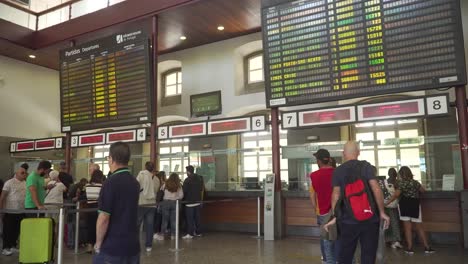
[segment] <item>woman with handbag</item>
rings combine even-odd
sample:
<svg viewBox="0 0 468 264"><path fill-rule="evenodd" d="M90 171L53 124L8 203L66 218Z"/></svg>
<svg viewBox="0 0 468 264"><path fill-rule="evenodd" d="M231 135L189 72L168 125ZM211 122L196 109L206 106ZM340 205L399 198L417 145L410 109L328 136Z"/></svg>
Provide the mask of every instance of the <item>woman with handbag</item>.
<svg viewBox="0 0 468 264"><path fill-rule="evenodd" d="M422 225L422 218L420 202L420 193L424 192L425 190L418 181L413 179L413 175L409 167L405 166L400 168L399 173L401 179L398 184L394 194L386 203L386 205L390 204L394 201L399 198L399 211L400 219L403 223L406 245L405 254L414 255L412 229L414 227L420 239L423 243L425 247L424 253L428 254L436 252L429 246L425 232Z"/></svg>
<svg viewBox="0 0 468 264"><path fill-rule="evenodd" d="M184 196L178 173L172 173L169 178L160 189L164 191L163 201L159 205L162 212L162 219L161 234L157 234L154 236L156 240L164 240L164 235L169 231L171 235L171 239L175 239L176 221L176 210L178 209L176 206L176 200L181 200ZM170 222L170 228L168 231L169 220Z"/></svg>

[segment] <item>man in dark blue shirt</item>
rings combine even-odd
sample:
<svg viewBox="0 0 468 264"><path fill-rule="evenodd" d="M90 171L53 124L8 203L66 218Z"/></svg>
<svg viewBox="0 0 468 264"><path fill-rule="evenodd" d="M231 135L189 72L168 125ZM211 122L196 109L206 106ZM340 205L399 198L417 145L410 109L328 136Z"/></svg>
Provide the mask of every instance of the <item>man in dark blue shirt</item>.
<svg viewBox="0 0 468 264"><path fill-rule="evenodd" d="M379 212L375 212L372 218L364 222L359 222L346 210L339 208L341 216L338 220L339 230L339 250L338 262L341 264L352 264L354 253L359 240L361 247L361 264L374 264L378 245L379 227L379 220L384 221L385 228L387 228L390 220L384 211L383 194L371 166L368 162L361 162L357 160L360 153L359 147L356 142L349 141L344 145L343 155L346 162L334 170L332 182L333 186L332 201L332 207L335 207L346 185L345 178L352 175L359 162L362 167L361 177L368 182Z"/></svg>
<svg viewBox="0 0 468 264"><path fill-rule="evenodd" d="M127 168L130 157L130 148L126 143L118 142L110 146L108 161L112 175L105 183L100 192L98 209L99 215L97 220L96 233L95 255L93 263L98 264L104 263L115 264L125 263L132 264L139 264L139 244L137 222L138 203L140 186L137 181Z"/></svg>

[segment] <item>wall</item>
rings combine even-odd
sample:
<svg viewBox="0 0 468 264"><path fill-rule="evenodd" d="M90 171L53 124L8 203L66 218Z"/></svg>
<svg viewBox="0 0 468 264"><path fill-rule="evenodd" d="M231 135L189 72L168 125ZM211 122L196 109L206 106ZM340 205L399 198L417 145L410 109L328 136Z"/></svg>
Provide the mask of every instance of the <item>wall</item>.
<svg viewBox="0 0 468 264"><path fill-rule="evenodd" d="M60 110L59 87L59 72L19 61L2 56L0 56L0 114L0 123L3 124L0 130L0 136L26 138L40 138L49 137L60 132Z"/></svg>
<svg viewBox="0 0 468 264"><path fill-rule="evenodd" d="M211 44L164 55L159 57L159 65L167 66L167 61L179 61L177 65L182 67L182 78L183 88L181 104L161 107L161 98L158 99L158 105L159 117L168 116L174 116L190 117L190 95L220 90L222 91L222 115L214 117L217 118L225 116L240 115L259 110L265 109L265 97L264 93L245 94L239 95L238 80L242 76L242 72L239 72L240 62L239 58L243 53L239 51L239 47L254 41L260 51L261 47L261 34L257 33ZM160 80L158 81L159 91L161 90ZM159 69L159 73L163 72L163 69ZM248 48L254 50L250 46ZM162 67L167 71L166 67Z"/></svg>

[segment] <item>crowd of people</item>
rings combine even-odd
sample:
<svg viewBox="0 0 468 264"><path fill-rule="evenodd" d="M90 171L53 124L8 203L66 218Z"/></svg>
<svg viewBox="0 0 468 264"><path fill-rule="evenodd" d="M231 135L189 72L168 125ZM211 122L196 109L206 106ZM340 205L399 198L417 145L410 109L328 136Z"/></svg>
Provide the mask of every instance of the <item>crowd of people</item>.
<svg viewBox="0 0 468 264"><path fill-rule="evenodd" d="M317 222L321 227L322 231L320 244L323 262L328 264L345 263L375 264L379 242L379 235L384 230L386 243L393 249L402 249L401 228L402 223L405 239L404 253L414 255L412 228L414 227L424 247L424 253L428 254L436 252L430 247L422 225L422 217L420 201L420 194L425 191L419 182L415 180L410 168L403 165L398 172L394 168L388 169L388 178L378 179L376 168L367 162L357 160L360 153L359 146L356 142L349 141L344 145L343 154L344 162L336 168L336 163L327 150L321 149L314 153L319 169L310 174L311 183L310 194L311 200L317 214Z"/></svg>
<svg viewBox="0 0 468 264"><path fill-rule="evenodd" d="M82 236L86 238L80 242L86 245L86 251L90 253L96 252L95 263L101 263L108 258L123 257L131 260L139 251L139 230L143 229L146 251L152 251L153 239L164 240L167 236L174 240L176 225L176 200L181 200L181 210L185 218L186 233L182 238L187 239L201 236L200 217L201 202L203 198L204 185L202 176L197 175L193 166L186 166L187 177L183 183L178 173L170 173L168 180L164 171L156 172L153 162L146 162L144 170L133 176L128 168L130 153L128 145L124 143L116 143L111 146L108 160L111 173L105 177L98 164L91 164L89 182L85 177L75 183L72 176L66 172L67 168L65 163L60 164L59 170L52 170L52 164L48 161L41 161L36 170L28 174L29 165L25 163L21 165L11 179L4 183L0 197L0 209L19 210L45 210L43 215L35 213L30 214L8 213L3 214L3 255L8 256L19 251L17 242L19 237L21 220L26 217L33 218L40 216L51 217L57 224L59 214L46 212L55 211L66 203L79 202L88 208L96 208L96 212L88 212L81 215L86 223L86 231ZM74 219L74 215L68 213L66 226L68 225L65 242L68 247L74 246L73 231ZM55 230L55 238L57 238L57 230Z"/></svg>

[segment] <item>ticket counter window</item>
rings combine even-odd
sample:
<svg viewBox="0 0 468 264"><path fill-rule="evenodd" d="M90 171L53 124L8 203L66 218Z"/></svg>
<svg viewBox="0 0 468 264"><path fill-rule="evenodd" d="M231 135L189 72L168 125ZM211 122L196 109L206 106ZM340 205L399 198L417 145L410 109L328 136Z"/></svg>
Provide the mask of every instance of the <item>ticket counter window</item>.
<svg viewBox="0 0 468 264"><path fill-rule="evenodd" d="M355 124L355 140L361 142L361 150L360 159L365 160L376 166L379 176L386 176L389 168L398 168L402 166L406 166L410 167L416 180L421 181L422 177L420 169L425 167L424 152L424 137L420 127L418 120L413 119L411 120L389 121Z"/></svg>
<svg viewBox="0 0 468 264"><path fill-rule="evenodd" d="M103 145L101 146L95 146L94 148L93 161L94 163L99 165L104 175L107 175L109 172L109 168L107 158L108 155L109 157L109 151L110 145Z"/></svg>
<svg viewBox="0 0 468 264"><path fill-rule="evenodd" d="M178 173L183 180L186 177L185 172L185 167L189 165L189 139L175 139L171 140L161 141L159 145L159 152L160 156L159 163L159 169L166 172L166 176L173 172Z"/></svg>
<svg viewBox="0 0 468 264"><path fill-rule="evenodd" d="M252 133L244 133L241 138L242 142L242 177L249 179L257 179L261 186L267 174L271 174L273 170L272 149L271 132L254 132ZM288 181L288 159L281 159L281 178L286 184ZM280 131L280 146L287 146L287 131Z"/></svg>

